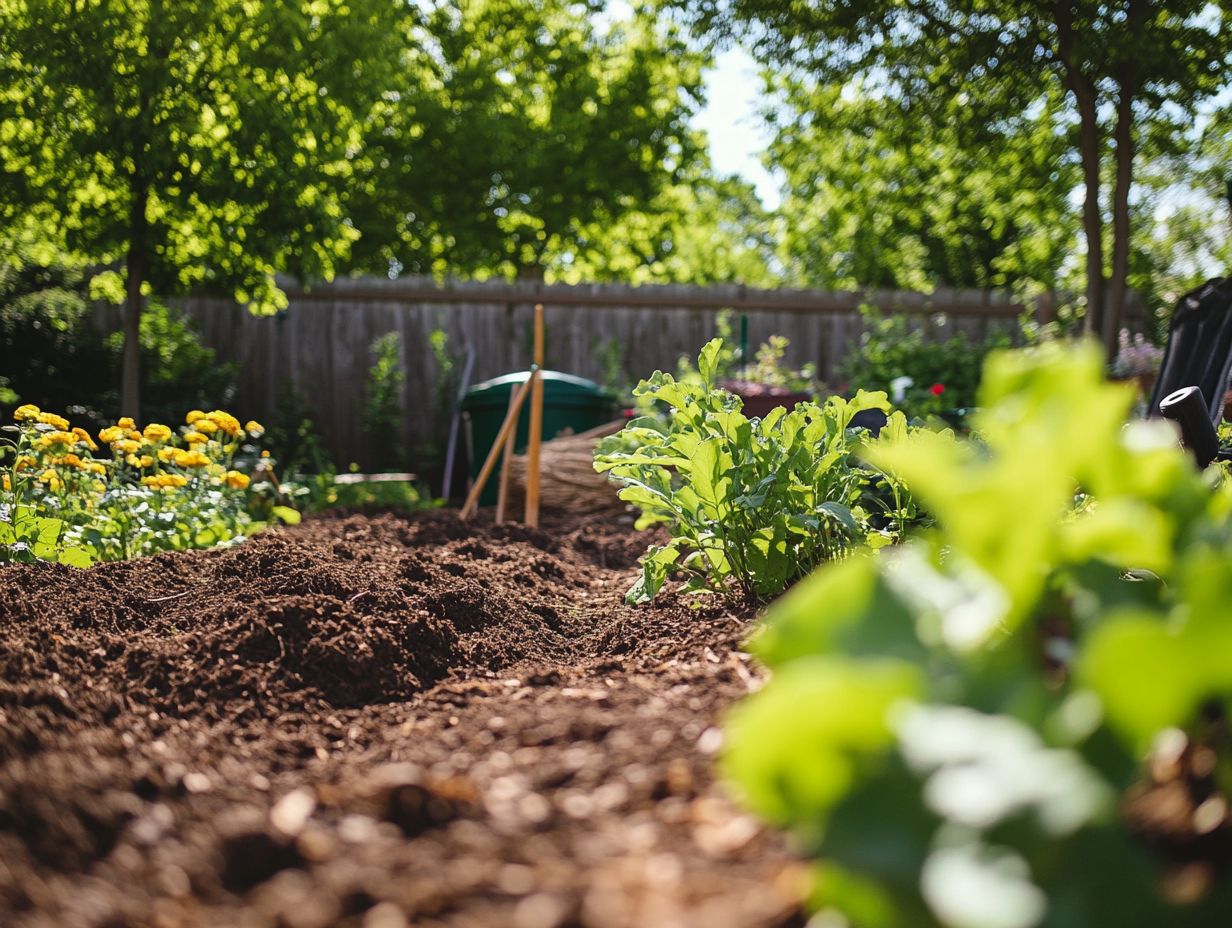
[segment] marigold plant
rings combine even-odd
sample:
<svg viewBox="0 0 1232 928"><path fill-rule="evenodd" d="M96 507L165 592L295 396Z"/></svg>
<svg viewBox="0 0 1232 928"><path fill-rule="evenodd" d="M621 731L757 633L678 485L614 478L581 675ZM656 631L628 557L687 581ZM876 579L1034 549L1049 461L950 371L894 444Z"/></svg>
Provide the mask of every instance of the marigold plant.
<svg viewBox="0 0 1232 928"><path fill-rule="evenodd" d="M141 429L127 416L98 432L98 440L60 415L26 404L14 411L15 425L3 427L10 436L0 443L0 563L52 559L84 567L96 560L117 560L165 551L236 543L265 525L249 516L250 464L260 459L255 441L265 430L254 420L243 425L229 412L192 410L178 429L163 423L148 423Z"/></svg>

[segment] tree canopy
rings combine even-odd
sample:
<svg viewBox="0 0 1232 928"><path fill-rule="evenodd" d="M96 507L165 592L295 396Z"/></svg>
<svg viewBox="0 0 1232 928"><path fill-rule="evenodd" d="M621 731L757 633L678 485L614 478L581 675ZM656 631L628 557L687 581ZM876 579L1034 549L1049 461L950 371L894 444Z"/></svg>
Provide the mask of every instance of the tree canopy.
<svg viewBox="0 0 1232 928"><path fill-rule="evenodd" d="M501 274L541 274L551 255L570 250L584 230L618 222L623 215L650 205L698 154L688 122L699 102L705 56L689 47L684 34L639 4L626 17L601 21L594 15L603 3L438 0L418 4L424 19L414 33L414 48L391 107L369 126L365 141L374 165L371 183L358 189L349 205L363 236L356 246L354 266L366 270Z"/></svg>
<svg viewBox="0 0 1232 928"><path fill-rule="evenodd" d="M1146 142L1160 148L1183 137L1195 111L1226 86L1225 75L1232 53L1227 4L1201 0L1161 3L1150 0L1093 0L1047 3L1019 0L822 0L808 3L767 0L670 0L697 26L719 37L741 36L755 48L764 63L799 68L820 86L846 87L861 79L868 89L912 113L915 122L995 127L1054 100L1064 101L1067 126L1060 127L1082 172L1087 325L1111 346L1124 308L1131 253L1131 195L1135 166ZM1110 225L1110 250L1104 243Z"/></svg>
<svg viewBox="0 0 1232 928"><path fill-rule="evenodd" d="M272 273L284 269L308 279L331 276L359 233L347 219L342 200L363 152L362 128L385 103L381 95L399 68L412 13L397 0L216 0L206 3L171 0L0 0L0 111L4 151L0 184L0 224L14 240L39 244L96 267L95 290L127 300L123 410L134 415L138 404L137 337L144 293L172 294L190 288L221 289L262 310L286 304Z"/></svg>

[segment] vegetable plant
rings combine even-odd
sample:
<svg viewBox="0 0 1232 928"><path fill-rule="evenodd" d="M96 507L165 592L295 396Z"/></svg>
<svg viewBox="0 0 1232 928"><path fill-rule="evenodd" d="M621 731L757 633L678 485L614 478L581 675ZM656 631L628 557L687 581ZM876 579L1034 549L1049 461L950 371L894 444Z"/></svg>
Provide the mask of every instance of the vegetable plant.
<svg viewBox="0 0 1232 928"><path fill-rule="evenodd" d="M764 600L774 596L822 562L840 556L859 545L883 546L898 539L905 527L921 518L914 500L894 471L864 463L859 456L867 448L902 438L908 430L904 416L895 412L877 440L849 424L858 411L875 408L890 411L884 393L859 393L852 402L833 396L823 404L800 403L792 411L778 407L762 419L748 419L741 411L741 400L714 384L723 341L714 338L699 354L697 381L680 381L660 371L639 384L634 394L663 408L663 416L643 416L598 446L595 469L610 473L621 486L620 498L641 508L640 527L664 522L673 535L667 544L648 548L641 576L628 593L630 603L652 599L674 571L686 576L685 590Z"/></svg>
<svg viewBox="0 0 1232 928"><path fill-rule="evenodd" d="M868 448L867 457L906 480L937 522L900 547L824 567L774 604L751 647L774 675L729 717L726 774L755 811L796 833L805 851L821 859L812 902L835 924L969 928L1224 925L1232 891L1196 849L1228 842L1232 770L1226 731L1232 696L1232 484L1215 468L1200 473L1159 420L1125 424L1133 390L1103 381L1100 349L1051 345L1029 352L998 352L987 363L975 425L981 440L954 441L920 430ZM1172 867L1132 834L1147 827L1124 811L1165 785L1194 802L1181 816L1194 842L1174 841ZM1141 766L1148 753L1156 758L1147 777Z"/></svg>

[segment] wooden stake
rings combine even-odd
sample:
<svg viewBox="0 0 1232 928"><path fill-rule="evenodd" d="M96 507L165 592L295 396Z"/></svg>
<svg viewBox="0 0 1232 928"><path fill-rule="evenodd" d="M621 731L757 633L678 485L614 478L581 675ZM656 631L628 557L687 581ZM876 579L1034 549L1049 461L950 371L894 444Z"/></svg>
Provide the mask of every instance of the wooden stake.
<svg viewBox="0 0 1232 928"><path fill-rule="evenodd" d="M515 406L516 392L511 389L507 416L512 415L514 423L508 434L504 444L501 470L498 491L498 498L495 519L497 523L505 522L511 475L511 464L514 454L519 414Z"/></svg>
<svg viewBox="0 0 1232 928"><path fill-rule="evenodd" d="M459 514L461 519L466 520L473 516L478 505L478 500L501 452L509 434L516 422L518 413L532 386L539 379L537 370L532 370L529 378L518 389L506 417L495 439L482 468Z"/></svg>
<svg viewBox="0 0 1232 928"><path fill-rule="evenodd" d="M527 473L525 523L532 528L537 528L539 523L540 455L542 438L543 392L542 377L537 377L532 388L527 455ZM544 363L544 335L543 304L536 304L534 311L534 371L541 371Z"/></svg>

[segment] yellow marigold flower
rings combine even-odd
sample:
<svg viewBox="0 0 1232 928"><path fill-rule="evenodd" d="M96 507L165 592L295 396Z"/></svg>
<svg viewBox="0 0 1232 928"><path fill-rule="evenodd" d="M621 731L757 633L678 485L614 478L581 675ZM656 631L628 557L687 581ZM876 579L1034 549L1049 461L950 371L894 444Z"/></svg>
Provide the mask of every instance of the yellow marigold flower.
<svg viewBox="0 0 1232 928"><path fill-rule="evenodd" d="M106 490L106 486L104 482L100 481L94 481L93 486L94 491L99 494L103 494Z"/></svg>
<svg viewBox="0 0 1232 928"><path fill-rule="evenodd" d="M164 474L162 477L162 484L164 488L177 488L186 486L188 482L187 478L182 475L176 474Z"/></svg>
<svg viewBox="0 0 1232 928"><path fill-rule="evenodd" d="M205 467L210 464L210 459L204 454L199 451L193 450L186 451L177 449L174 455L174 463L178 466L192 468Z"/></svg>
<svg viewBox="0 0 1232 928"><path fill-rule="evenodd" d="M216 433L219 429L218 424L211 419L201 418L194 423L194 427L201 433L209 435Z"/></svg>
<svg viewBox="0 0 1232 928"><path fill-rule="evenodd" d="M113 426L102 429L99 433L99 439L106 444L113 444L125 437L125 431L117 426Z"/></svg>
<svg viewBox="0 0 1232 928"><path fill-rule="evenodd" d="M10 476L8 474L0 475L0 486L5 492L11 491L12 488Z"/></svg>
<svg viewBox="0 0 1232 928"><path fill-rule="evenodd" d="M157 454L158 460L164 463L172 461L176 453L179 449L172 447L163 447L158 449Z"/></svg>
<svg viewBox="0 0 1232 928"><path fill-rule="evenodd" d="M26 421L38 420L41 414L41 410L36 405L30 404L23 404L16 409L14 413L14 420L19 422Z"/></svg>
<svg viewBox="0 0 1232 928"><path fill-rule="evenodd" d="M128 439L122 439L114 442L114 447L117 452L122 454L129 455L136 453L141 447L140 443L134 440Z"/></svg>
<svg viewBox="0 0 1232 928"><path fill-rule="evenodd" d="M126 431L135 429L135 421L130 417L121 417L117 422L118 427Z"/></svg>
<svg viewBox="0 0 1232 928"><path fill-rule="evenodd" d="M140 443L145 441L143 434L135 429L129 429L126 434L126 436L129 440L136 441Z"/></svg>
<svg viewBox="0 0 1232 928"><path fill-rule="evenodd" d="M168 426L158 423L151 423L144 428L143 435L145 440L151 443L157 443L165 441L171 436L172 431Z"/></svg>
<svg viewBox="0 0 1232 928"><path fill-rule="evenodd" d="M254 420L250 420L244 425L244 429L252 438L260 438L264 433L265 429L260 423Z"/></svg>
<svg viewBox="0 0 1232 928"><path fill-rule="evenodd" d="M190 430L184 434L184 441L190 445L208 442L209 438L205 435L195 430Z"/></svg>
<svg viewBox="0 0 1232 928"><path fill-rule="evenodd" d="M139 456L135 454L129 454L126 459L126 463L135 468L147 468L153 466L154 460L150 455L143 455Z"/></svg>
<svg viewBox="0 0 1232 928"><path fill-rule="evenodd" d="M241 432L241 427L238 419L226 412L221 410L214 410L207 414L207 418L215 423L222 431L231 436L236 436Z"/></svg>
<svg viewBox="0 0 1232 928"><path fill-rule="evenodd" d="M21 455L15 461L15 469L19 471L33 468L37 464L36 460L33 456L25 455Z"/></svg>
<svg viewBox="0 0 1232 928"><path fill-rule="evenodd" d="M261 453L261 457L264 458L268 458L271 456L269 450L263 450Z"/></svg>
<svg viewBox="0 0 1232 928"><path fill-rule="evenodd" d="M141 478L142 485L153 487L161 486L161 475L149 475Z"/></svg>
<svg viewBox="0 0 1232 928"><path fill-rule="evenodd" d="M249 477L245 474L233 470L227 472L225 480L228 487L242 490L247 488L249 484Z"/></svg>
<svg viewBox="0 0 1232 928"><path fill-rule="evenodd" d="M70 427L68 420L63 417L53 413L47 412L41 412L38 416L38 421L42 423L50 425L62 431L68 431Z"/></svg>
<svg viewBox="0 0 1232 928"><path fill-rule="evenodd" d="M53 492L58 492L63 486L61 479L55 470L49 468L37 477L38 482L44 484Z"/></svg>
<svg viewBox="0 0 1232 928"><path fill-rule="evenodd" d="M187 424L191 425L201 419L205 418L206 415L203 411L194 409L190 411L186 414L185 420Z"/></svg>
<svg viewBox="0 0 1232 928"><path fill-rule="evenodd" d="M85 472L101 475L106 475L106 467L102 462L96 461L88 461L83 463L82 468Z"/></svg>
<svg viewBox="0 0 1232 928"><path fill-rule="evenodd" d="M35 447L40 450L46 450L54 446L70 447L76 444L77 439L71 432L61 431L53 431L45 433L35 440Z"/></svg>
<svg viewBox="0 0 1232 928"><path fill-rule="evenodd" d="M78 427L74 427L71 431L74 436L91 451L99 450L97 445L85 429Z"/></svg>

